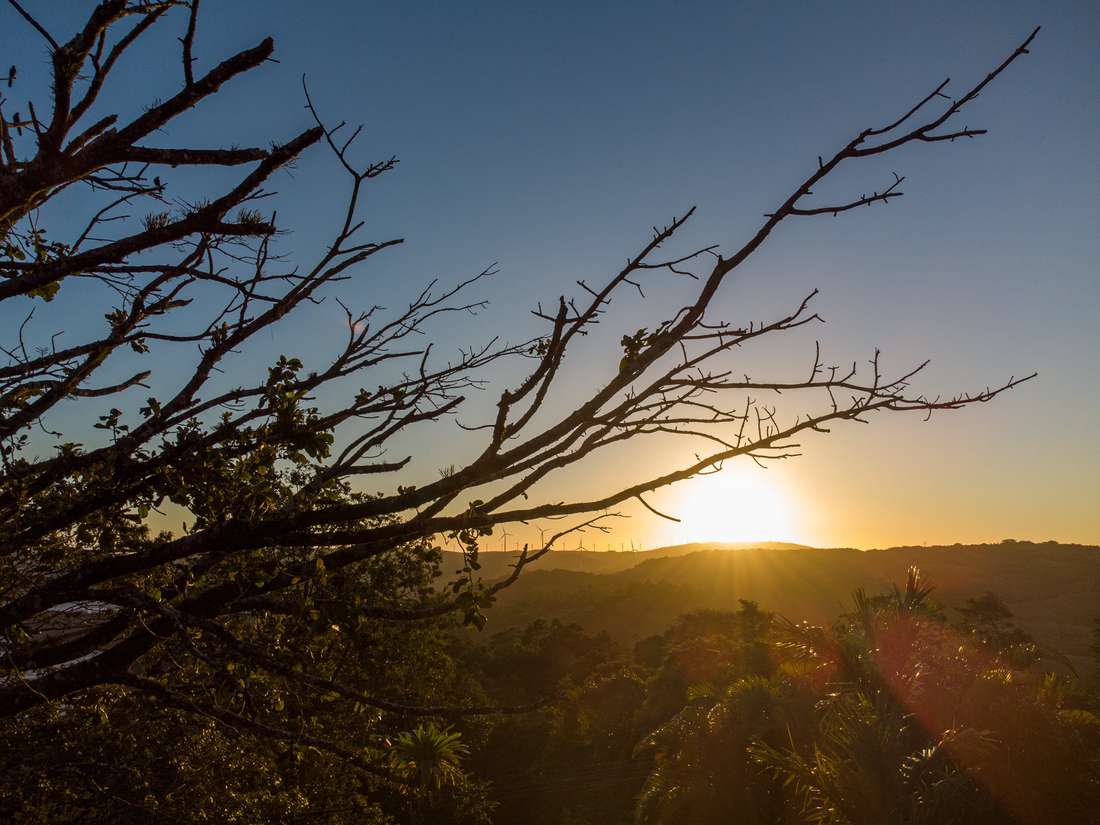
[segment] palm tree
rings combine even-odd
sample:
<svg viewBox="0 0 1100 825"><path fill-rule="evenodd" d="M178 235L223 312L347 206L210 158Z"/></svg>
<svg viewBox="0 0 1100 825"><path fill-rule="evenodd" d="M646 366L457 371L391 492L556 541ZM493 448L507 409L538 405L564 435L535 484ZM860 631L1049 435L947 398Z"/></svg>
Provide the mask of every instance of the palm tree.
<svg viewBox="0 0 1100 825"><path fill-rule="evenodd" d="M1096 771L1100 725L1092 714L1080 707L1064 708L1062 681L1050 676L1038 686L983 650L973 648L949 626L929 597L933 590L911 569L905 586L875 597L858 590L853 597L854 609L830 629L790 624L778 627L780 642L797 674L810 677L825 697L817 706L816 733L808 744L756 742L750 749L752 758L789 789L804 821L816 825L876 825L887 822L903 825L1073 822L1093 821L1081 812L1094 811L1100 788L1100 772Z"/></svg>
<svg viewBox="0 0 1100 825"><path fill-rule="evenodd" d="M433 722L428 722L397 736L391 745L390 762L394 774L411 785L414 792L414 804L413 815L416 821L422 820L426 807L430 806L436 794L444 788L456 785L464 779L464 773L460 765L461 759L468 753L468 749L461 741L461 734L446 727L439 727Z"/></svg>
<svg viewBox="0 0 1100 825"><path fill-rule="evenodd" d="M748 748L754 741L779 741L790 725L790 698L780 681L751 676L741 679L716 696L702 688L696 690L689 705L645 739L638 747L637 753L651 752L656 762L638 798L635 817L638 825L664 825L668 823L773 823L781 798L780 789L750 761Z"/></svg>
<svg viewBox="0 0 1100 825"><path fill-rule="evenodd" d="M852 610L829 628L770 619L765 635L749 633L765 646L773 664L766 674L751 675L737 657L728 657L728 667L742 677L723 692L721 676L687 688L688 704L639 746L655 763L637 802L638 825L697 823L805 823L812 825L1000 825L1004 823L1093 822L1100 807L1100 722L1073 677L1049 675L1037 683L967 642L947 622L917 570L910 569L905 584L878 595L854 592ZM699 614L682 623L681 650L714 622Z"/></svg>
<svg viewBox="0 0 1100 825"><path fill-rule="evenodd" d="M956 766L955 759L964 748L978 756L990 754L997 744L989 735L967 728L945 731L937 741L929 742L910 717L881 699L858 692L841 694L823 703L817 740L807 754L793 748L778 748L760 741L749 747L752 758L784 784L798 803L805 821L814 825L922 825L981 822L991 812L988 797L973 780Z"/></svg>

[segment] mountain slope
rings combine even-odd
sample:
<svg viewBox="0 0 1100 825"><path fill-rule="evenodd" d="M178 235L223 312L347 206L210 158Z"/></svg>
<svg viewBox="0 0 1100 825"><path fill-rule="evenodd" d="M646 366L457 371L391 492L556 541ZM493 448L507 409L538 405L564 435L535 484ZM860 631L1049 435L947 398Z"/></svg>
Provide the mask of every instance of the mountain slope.
<svg viewBox="0 0 1100 825"><path fill-rule="evenodd" d="M557 550L549 552L527 570L562 570L604 574L624 571L650 560L682 556L705 550L740 550L752 548L783 549L805 547L801 545L779 542L761 542L757 543L698 543L669 546L646 551L620 552L602 552ZM489 581L509 575L519 553L482 550L479 555L482 579ZM444 553L443 571L448 575L462 567L463 561L460 553L448 551Z"/></svg>
<svg viewBox="0 0 1100 825"><path fill-rule="evenodd" d="M736 609L739 599L748 599L792 619L826 623L849 608L852 591L861 586L874 594L903 581L908 567L915 564L936 587L935 596L949 609L988 591L998 594L1015 614L1019 624L1042 642L1070 656L1079 665L1085 664L1094 620L1100 613L1100 547L1008 542L997 545L938 547L906 547L869 551L776 546L737 550L703 550L696 546L651 551L641 563L625 566L630 559L602 558L643 554L573 553L586 559L561 558L557 569L528 569L515 585L501 593L489 614L489 630L497 631L545 617L581 624L588 632L604 631L626 645L664 630L681 614L700 609ZM487 566L485 579L494 578Z"/></svg>

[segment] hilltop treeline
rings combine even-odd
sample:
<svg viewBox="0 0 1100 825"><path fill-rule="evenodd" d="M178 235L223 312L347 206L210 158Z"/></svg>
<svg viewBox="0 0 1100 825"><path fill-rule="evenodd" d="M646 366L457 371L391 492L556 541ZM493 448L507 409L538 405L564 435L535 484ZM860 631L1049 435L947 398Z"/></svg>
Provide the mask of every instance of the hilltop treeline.
<svg viewBox="0 0 1100 825"><path fill-rule="evenodd" d="M974 595L993 591L1013 611L1016 621L1046 647L1060 651L1079 667L1087 669L1092 626L1100 604L1100 547L1007 540L996 544L898 548L870 551L768 545L739 548L735 553L701 544L667 548L641 553L552 553L500 595L492 615L493 628L521 627L543 616L581 625L591 632L604 631L626 647L647 636L662 632L683 613L704 609L726 610L740 598L753 600L787 617L826 625L847 608L851 592L858 587L877 593L904 579L909 566L917 566L936 587L936 597L950 612ZM486 575L502 575L511 557L503 553L481 554Z"/></svg>

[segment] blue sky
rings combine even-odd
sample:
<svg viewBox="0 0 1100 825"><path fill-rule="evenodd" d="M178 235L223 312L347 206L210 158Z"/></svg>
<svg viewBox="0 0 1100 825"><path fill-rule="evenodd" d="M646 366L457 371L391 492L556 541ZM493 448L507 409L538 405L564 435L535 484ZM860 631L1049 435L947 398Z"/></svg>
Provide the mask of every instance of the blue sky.
<svg viewBox="0 0 1100 825"><path fill-rule="evenodd" d="M967 125L991 129L979 140L919 147L845 172L822 194L844 199L882 186L894 170L906 176L904 199L841 217L789 222L726 284L713 313L741 320L786 309L816 286L827 325L814 333L837 361L865 358L878 345L896 366L932 357L927 387L955 391L1038 369L1041 377L996 403L924 423L907 418L851 427L808 443L806 457L768 472L799 515L786 538L825 544L871 545L1022 538L1100 541L1100 323L1099 233L1100 7L1093 3L471 3L257 2L205 3L196 50L198 71L270 34L279 60L239 80L164 136L164 144L260 143L287 137L309 125L299 84L303 72L325 117L364 123L363 160L399 155L402 164L373 188L365 215L373 237L404 236L407 244L337 292L358 305L406 301L427 278L458 279L497 261L501 272L486 291L493 304L474 324L451 324L440 333L445 346L477 341L489 330L514 339L530 331L529 306L611 273L661 224L694 204L699 209L682 242L738 247L822 155L830 154L862 128L891 120L949 75L949 91L969 88L1041 23L1032 54L1013 66L965 115ZM292 258L305 262L340 209L343 181L330 157L316 150L278 181L280 222L294 231L283 243ZM170 28L125 66L107 109L173 93L181 79ZM44 76L44 44L0 7L5 59L18 63L27 91ZM270 347L318 359L340 329L336 306L330 303ZM624 305L610 340L651 320L673 289L655 286L651 304ZM813 335L759 356L761 368L800 370ZM60 37L74 30L78 4L28 3ZM678 535L641 515L620 533L662 541ZM70 330L95 320L83 317L81 296L62 295L57 306ZM434 453L461 448L456 430L427 437ZM603 489L614 480L596 470L573 482L575 490ZM658 469L676 457L656 449L642 458Z"/></svg>

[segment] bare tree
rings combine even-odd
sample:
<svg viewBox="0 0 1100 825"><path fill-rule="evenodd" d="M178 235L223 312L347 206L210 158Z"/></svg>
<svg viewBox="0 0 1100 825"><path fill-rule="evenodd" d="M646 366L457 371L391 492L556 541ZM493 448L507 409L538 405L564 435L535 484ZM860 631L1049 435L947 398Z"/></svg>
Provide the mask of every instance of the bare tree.
<svg viewBox="0 0 1100 825"><path fill-rule="evenodd" d="M480 625L482 609L528 565L580 528L601 528L616 507L634 500L653 510L646 494L742 457L764 463L796 454L798 435L885 412L931 413L988 401L1027 378L961 394L931 398L910 388L923 364L894 375L881 372L877 351L866 368L830 366L819 353L795 378L742 378L729 357L744 344L818 322L809 295L782 318L742 326L707 314L719 286L785 221L837 215L902 197L902 176L851 200L827 201L814 194L835 170L914 144L939 144L982 135L985 130L954 126L958 114L1030 46L1038 29L972 88L951 99L945 81L887 126L863 129L831 156L822 156L739 249L715 246L664 253L695 209L673 218L600 285L579 281L576 294L534 309L539 329L523 342L489 341L448 360L436 357L428 333L435 318L484 306L472 293L489 271L444 288L432 283L400 313L346 308L347 342L320 368L284 356L248 381L233 358L264 329L291 325L299 306L318 301L329 284L353 276L401 239L363 240L359 211L369 182L395 167L395 157L358 167L348 154L359 130L326 125L306 93L307 129L269 148L153 148L144 142L273 54L270 38L202 73L192 57L199 3L102 0L74 36L62 43L14 0L9 5L49 44L53 100L16 112L11 89L0 105L0 298L26 315L5 345L6 363L0 370L0 551L7 560L0 582L0 625L8 674L0 684L0 713L8 716L96 686L120 685L168 705L193 709L273 737L286 734L225 708L199 705L160 682L149 660L171 643L195 657L233 657L377 707L428 713L478 711L474 708L412 708L307 670L296 672L235 632L236 620L295 611L313 582L418 544L455 539L466 549L467 571L452 586L433 594L397 594L355 607L363 618L399 622L457 613ZM270 178L316 144L324 144L347 175L346 210L311 267L289 271L274 252L275 215L266 209ZM385 459L385 449L412 427L446 424L472 391L486 384L486 369L505 359L526 361L525 378L500 394L492 420L475 429L479 454L420 487L402 485L410 458ZM561 413L553 402L569 354L596 323L614 323L614 299L661 277L683 278L692 294L656 328L628 332L580 403ZM706 449L684 465L584 500L539 500L542 481L619 443L650 438L682 438ZM126 122L95 105L131 46L181 9L180 89ZM498 527L564 517L562 529L521 553L509 578L483 584L476 575L478 539ZM103 332L76 343L49 320L50 300L61 289L108 297ZM199 203L171 197L173 182L193 167L246 167L238 179ZM99 443L81 445L52 430L51 416L64 407L93 410L116 396L119 404L98 418ZM62 241L49 235L41 216L78 184L88 190L80 204L93 202L82 229ZM194 369L171 393L135 401L159 364L197 354ZM188 509L194 519L184 534L154 534L144 525L149 512L167 499ZM312 403L323 387L346 399L325 409ZM124 379L100 379L111 368L132 364ZM805 401L781 412L768 398ZM358 492L362 478L377 490L392 480L381 495ZM141 219L128 216L143 203L155 210Z"/></svg>

